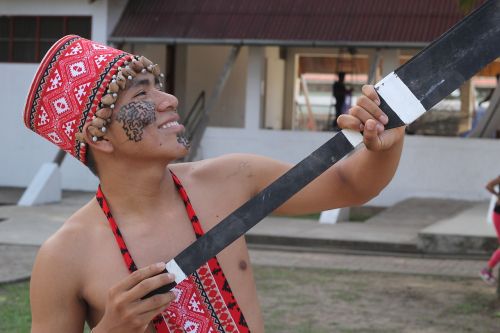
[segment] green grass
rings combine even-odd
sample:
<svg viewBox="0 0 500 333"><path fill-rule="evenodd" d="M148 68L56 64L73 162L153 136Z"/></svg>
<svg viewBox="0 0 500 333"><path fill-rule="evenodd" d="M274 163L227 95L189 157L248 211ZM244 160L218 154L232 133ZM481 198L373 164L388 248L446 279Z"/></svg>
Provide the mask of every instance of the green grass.
<svg viewBox="0 0 500 333"><path fill-rule="evenodd" d="M280 217L284 217L296 219L300 219L315 220L319 220L320 216L321 213L311 213L313 214L297 215L274 215L272 216Z"/></svg>
<svg viewBox="0 0 500 333"><path fill-rule="evenodd" d="M0 333L29 333L31 328L31 318L29 296L29 282L22 282L7 284L0 284ZM88 333L90 330L86 325L84 332Z"/></svg>
<svg viewBox="0 0 500 333"><path fill-rule="evenodd" d="M361 207L351 207L349 213L349 222L364 222L370 218L374 216L385 209L381 207L359 206ZM289 216L285 217L300 219L319 220L321 213L313 213L311 214L301 215ZM275 215L278 216L280 215Z"/></svg>
<svg viewBox="0 0 500 333"><path fill-rule="evenodd" d="M0 285L0 332L19 333L26 333L30 332L31 323L31 319L29 297L29 282L22 282L18 283Z"/></svg>
<svg viewBox="0 0 500 333"><path fill-rule="evenodd" d="M491 298L483 294L477 293L471 293L465 295L463 301L459 303L454 305L453 307L447 310L454 314L461 315L466 315L479 314L487 312L491 305Z"/></svg>

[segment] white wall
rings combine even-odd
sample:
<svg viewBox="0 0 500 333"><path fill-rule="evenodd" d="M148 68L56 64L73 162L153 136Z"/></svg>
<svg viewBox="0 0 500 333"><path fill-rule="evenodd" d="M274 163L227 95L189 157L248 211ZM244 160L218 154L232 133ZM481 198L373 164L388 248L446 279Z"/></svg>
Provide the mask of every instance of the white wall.
<svg viewBox="0 0 500 333"><path fill-rule="evenodd" d="M500 141L492 139L473 139L434 137L407 136L402 159L395 178L393 182L381 196L380 201L395 202L410 197L432 197L474 200L490 199L490 194L485 190L485 186L488 181L500 174Z"/></svg>
<svg viewBox="0 0 500 333"><path fill-rule="evenodd" d="M22 118L27 93L38 64L28 64L0 63L0 72L3 78L0 82L0 111L4 125L0 135L0 186L27 186L30 182L42 163L52 161L57 152L56 147L33 133L25 127ZM108 9L106 0L95 1L92 5L89 1L75 0L50 0L46 1L30 0L2 0L0 7L0 15L80 15L92 17L92 39L105 43L107 38L107 19ZM75 189L95 190L97 181L88 170L75 159L71 157L67 157L62 166L62 184L64 188Z"/></svg>
<svg viewBox="0 0 500 333"><path fill-rule="evenodd" d="M26 64L8 65L0 64L0 71L11 80L0 80L0 98L2 102L0 109L3 119L3 123L7 124L0 133L0 186L27 186L43 162L52 162L58 150L55 146L26 128L23 121L23 114L25 98L36 69L36 65ZM62 183L64 188L76 188L80 185L85 189L95 189L96 181L89 171L75 159L71 157L67 157L62 166Z"/></svg>
<svg viewBox="0 0 500 333"><path fill-rule="evenodd" d="M376 198L369 203L370 205L387 206L410 197L424 197L447 198L470 200L484 200L489 198L489 194L484 189L486 182L499 174L500 156L500 146L498 141L485 139L468 139L433 137L407 136L401 162L395 177L387 188ZM201 151L204 158L220 156L227 153L240 152L260 154L292 163L297 163L330 138L331 133L315 133L303 131L272 131L268 130L248 131L237 129L215 128L209 128L202 143Z"/></svg>

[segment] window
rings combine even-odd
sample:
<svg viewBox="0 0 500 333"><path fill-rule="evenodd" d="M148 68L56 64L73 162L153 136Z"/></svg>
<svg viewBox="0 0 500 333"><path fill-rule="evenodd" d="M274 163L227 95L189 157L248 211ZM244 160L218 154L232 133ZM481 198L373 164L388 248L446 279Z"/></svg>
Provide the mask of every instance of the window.
<svg viewBox="0 0 500 333"><path fill-rule="evenodd" d="M53 43L63 36L69 34L75 34L85 38L90 38L91 34L91 17L71 17L49 16L0 16L0 62L19 62L23 63L36 62L40 61Z"/></svg>

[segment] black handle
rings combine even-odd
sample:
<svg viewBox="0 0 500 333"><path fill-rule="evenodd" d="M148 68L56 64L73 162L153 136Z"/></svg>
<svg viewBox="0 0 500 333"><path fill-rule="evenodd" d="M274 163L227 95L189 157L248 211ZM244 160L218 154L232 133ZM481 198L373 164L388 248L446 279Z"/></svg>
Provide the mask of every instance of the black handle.
<svg viewBox="0 0 500 333"><path fill-rule="evenodd" d="M178 284L175 281L173 282L158 288L150 292L144 296L143 295L142 299L146 299L152 296L159 294L166 293L170 291ZM167 273L169 272L165 269L164 271L159 274L162 274Z"/></svg>

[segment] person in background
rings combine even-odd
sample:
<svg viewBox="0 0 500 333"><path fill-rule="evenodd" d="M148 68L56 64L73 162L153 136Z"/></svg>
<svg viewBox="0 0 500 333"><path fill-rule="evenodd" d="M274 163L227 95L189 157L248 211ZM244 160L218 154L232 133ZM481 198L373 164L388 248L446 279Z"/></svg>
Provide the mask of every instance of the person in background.
<svg viewBox="0 0 500 333"><path fill-rule="evenodd" d="M332 128L335 130L339 130L338 120L343 111L347 95L351 93L351 89L347 89L344 82L345 80L345 72L338 72L338 80L333 83L332 89L332 93L336 100L335 105L335 118L333 121Z"/></svg>
<svg viewBox="0 0 500 333"><path fill-rule="evenodd" d="M496 88L496 87L490 90L488 94L482 101L478 103L478 106L482 106L480 105L486 102L489 101L490 101L493 94ZM500 74L498 74L497 73L496 78L497 86L500 79Z"/></svg>
<svg viewBox="0 0 500 333"><path fill-rule="evenodd" d="M499 176L489 181L485 188L494 195L497 196L497 201L495 205L494 209L492 213L493 224L494 224L498 239L500 244L500 197L499 199L500 194L496 186L500 184L500 176ZM480 277L487 283L491 285L495 285L496 279L493 274L493 270L500 261L500 246L494 252L488 261L487 266L480 271Z"/></svg>

